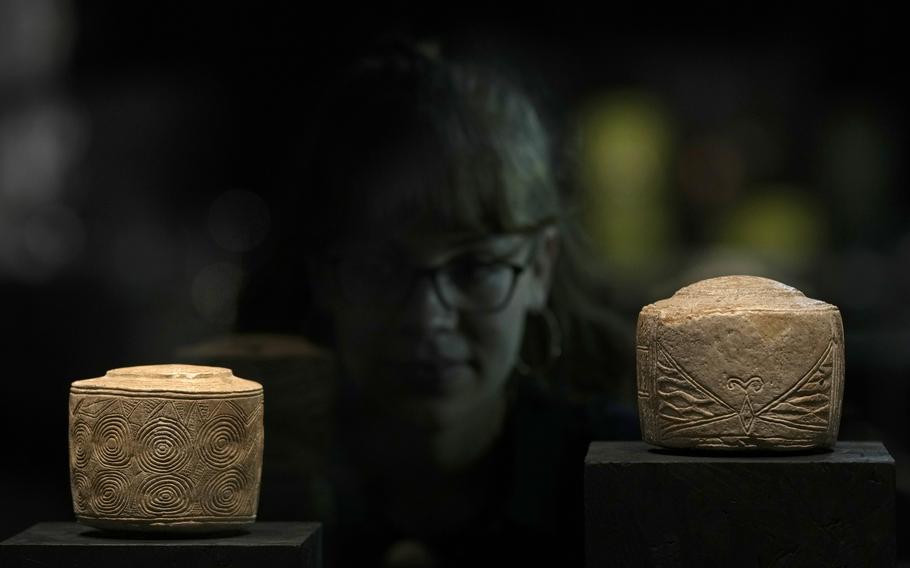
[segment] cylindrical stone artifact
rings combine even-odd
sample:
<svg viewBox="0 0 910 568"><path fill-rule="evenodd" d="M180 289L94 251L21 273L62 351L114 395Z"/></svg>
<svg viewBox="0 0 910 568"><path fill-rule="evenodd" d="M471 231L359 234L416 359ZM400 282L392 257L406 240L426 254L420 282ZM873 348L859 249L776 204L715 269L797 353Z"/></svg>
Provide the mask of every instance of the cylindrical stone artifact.
<svg viewBox="0 0 910 568"><path fill-rule="evenodd" d="M769 279L750 276L726 276L702 281L680 289L670 298L646 306L640 311L637 329L637 374L639 414L644 441L662 447L713 450L794 450L831 447L837 439L844 382L844 336L840 312L836 306L810 298L794 288Z"/></svg>
<svg viewBox="0 0 910 568"><path fill-rule="evenodd" d="M111 370L103 377L72 382L69 404L69 448L73 506L77 521L100 529L179 532L211 532L239 528L255 521L258 503L263 447L263 390L259 383L235 377L227 368L186 365L152 365Z"/></svg>

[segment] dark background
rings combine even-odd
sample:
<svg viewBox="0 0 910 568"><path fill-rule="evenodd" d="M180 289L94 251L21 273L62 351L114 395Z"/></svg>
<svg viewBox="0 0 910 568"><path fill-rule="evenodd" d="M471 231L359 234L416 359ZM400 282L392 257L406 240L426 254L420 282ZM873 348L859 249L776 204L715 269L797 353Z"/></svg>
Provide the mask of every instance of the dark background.
<svg viewBox="0 0 910 568"><path fill-rule="evenodd" d="M704 276L745 272L776 278L841 307L846 331L846 385L841 439L882 439L898 462L899 524L906 515L910 473L910 217L907 191L905 64L897 15L868 6L859 11L725 8L689 5L669 13L626 5L597 14L563 7L491 14L452 9L444 16L335 9L335 14L246 3L173 5L5 0L0 4L0 286L5 405L0 539L38 521L72 519L66 453L66 404L69 382L122 366L172 361L178 348L229 332L238 323L237 304L242 285L255 279L290 226L277 197L289 188L279 175L282 150L307 136L305 123L292 119L310 110L332 69L377 39L396 34L440 41L444 53L483 60L525 83L539 101L561 144L573 149L565 166L611 283L610 302L631 323L640 307Z"/></svg>

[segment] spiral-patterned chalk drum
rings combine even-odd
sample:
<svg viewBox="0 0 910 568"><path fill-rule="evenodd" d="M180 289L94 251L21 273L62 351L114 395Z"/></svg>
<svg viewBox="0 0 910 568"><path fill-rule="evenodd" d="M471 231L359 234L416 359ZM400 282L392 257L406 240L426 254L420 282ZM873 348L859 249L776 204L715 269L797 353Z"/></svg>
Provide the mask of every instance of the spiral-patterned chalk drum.
<svg viewBox="0 0 910 568"><path fill-rule="evenodd" d="M192 453L191 437L186 427L176 420L165 417L157 417L140 428L137 437L138 454L137 459L141 468L146 471L160 473L167 473L177 471L184 467L189 461Z"/></svg>
<svg viewBox="0 0 910 568"><path fill-rule="evenodd" d="M77 521L103 529L196 532L226 530L249 524L255 520L261 472L263 442L263 391L260 384L235 377L226 369L180 365L166 365L113 370L104 377L74 382L70 390L69 447L72 498Z"/></svg>

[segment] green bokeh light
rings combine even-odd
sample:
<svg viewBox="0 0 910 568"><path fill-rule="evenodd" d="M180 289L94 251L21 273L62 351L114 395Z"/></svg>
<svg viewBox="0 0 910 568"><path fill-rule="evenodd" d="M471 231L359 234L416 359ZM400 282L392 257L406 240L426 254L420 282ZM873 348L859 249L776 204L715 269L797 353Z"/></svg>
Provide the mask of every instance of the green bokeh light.
<svg viewBox="0 0 910 568"><path fill-rule="evenodd" d="M656 100L642 93L628 92L605 97L588 106L578 121L581 144L580 176L584 191L583 216L586 228L608 262L619 268L617 277L641 275L655 266L660 257L666 254L673 235L671 219L666 200L668 167L672 134L667 117Z"/></svg>
<svg viewBox="0 0 910 568"><path fill-rule="evenodd" d="M741 203L725 218L719 229L719 239L721 243L747 251L774 262L790 265L801 265L810 261L820 250L826 240L826 229L819 206L808 196L796 187L774 186L759 189L753 192L753 196Z"/></svg>

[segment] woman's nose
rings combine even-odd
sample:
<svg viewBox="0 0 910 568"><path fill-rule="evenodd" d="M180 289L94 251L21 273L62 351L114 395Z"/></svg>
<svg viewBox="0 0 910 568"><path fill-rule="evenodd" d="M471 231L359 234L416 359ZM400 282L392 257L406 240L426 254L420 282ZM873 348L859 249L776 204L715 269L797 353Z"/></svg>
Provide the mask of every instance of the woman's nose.
<svg viewBox="0 0 910 568"><path fill-rule="evenodd" d="M441 296L431 274L421 274L415 281L402 308L402 318L408 327L420 329L430 329L450 327L454 327L457 320L457 312L448 306Z"/></svg>

